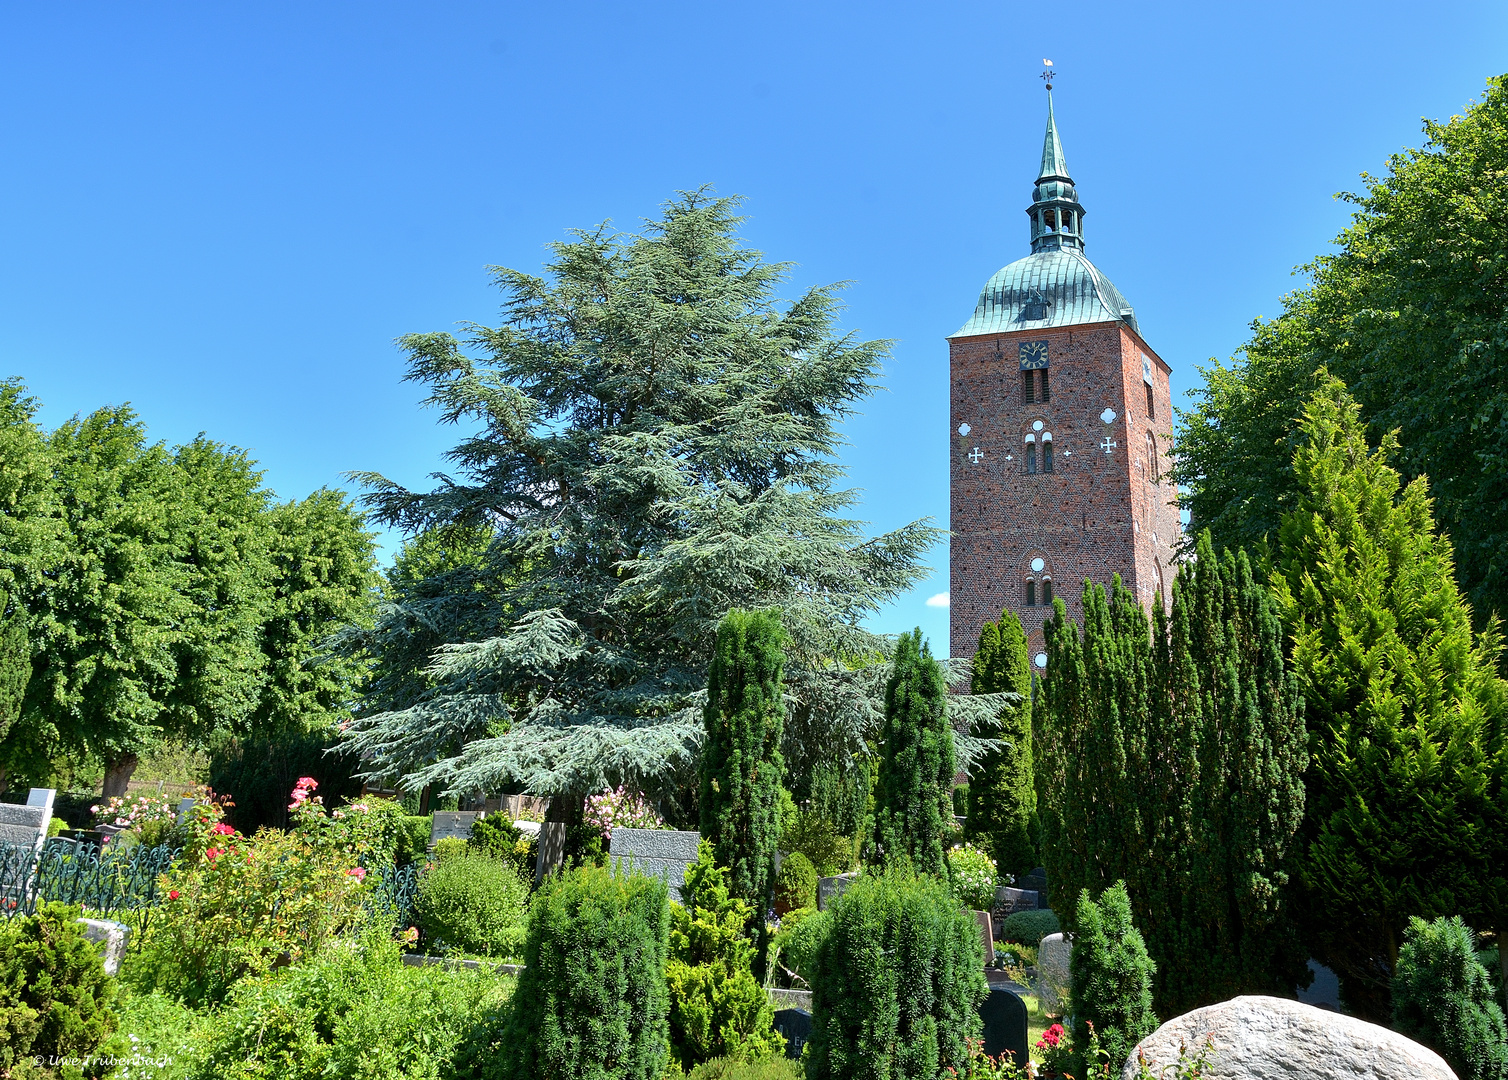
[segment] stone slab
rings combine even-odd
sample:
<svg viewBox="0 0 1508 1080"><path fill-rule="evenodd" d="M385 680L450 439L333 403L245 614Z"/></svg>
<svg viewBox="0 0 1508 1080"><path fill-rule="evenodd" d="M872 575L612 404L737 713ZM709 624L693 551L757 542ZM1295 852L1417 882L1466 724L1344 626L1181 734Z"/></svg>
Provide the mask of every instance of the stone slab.
<svg viewBox="0 0 1508 1080"><path fill-rule="evenodd" d="M1019 911L1037 910L1039 906L1039 895L1035 891L1019 889L1007 886L999 886L996 891L993 913L998 917L1002 918Z"/></svg>
<svg viewBox="0 0 1508 1080"><path fill-rule="evenodd" d="M10 844L19 847L35 847L41 833L37 828L29 826L0 824L0 843Z"/></svg>
<svg viewBox="0 0 1508 1080"><path fill-rule="evenodd" d="M117 974L128 944L131 928L121 923L108 920L82 918L77 921L83 925L85 937L92 942L105 944L103 955L105 974L112 976Z"/></svg>
<svg viewBox="0 0 1508 1080"><path fill-rule="evenodd" d="M44 807L5 803L0 803L0 825L27 828L33 831L45 829L47 820L50 816L50 811Z"/></svg>
<svg viewBox="0 0 1508 1080"><path fill-rule="evenodd" d="M1014 1064L1023 1066L1029 1061L1028 1038L1028 1012L1023 999L1011 990L994 984L978 1008L983 1025L983 1051L994 1058L1008 1051Z"/></svg>
<svg viewBox="0 0 1508 1080"><path fill-rule="evenodd" d="M453 838L468 839L473 823L484 815L482 811L440 811L432 814L432 825L429 845L432 849L439 840Z"/></svg>
<svg viewBox="0 0 1508 1080"><path fill-rule="evenodd" d="M993 922L990 913L981 911L970 912L979 926L985 966L990 966L994 964L996 959L993 943Z"/></svg>
<svg viewBox="0 0 1508 1080"><path fill-rule="evenodd" d="M1191 1058L1209 1042L1214 1045L1207 1070L1199 1074L1207 1080L1302 1080L1337 1077L1377 1080L1457 1080L1448 1065L1433 1051L1386 1028L1293 1000L1261 996L1239 996L1229 1001L1196 1010L1170 1020L1146 1038L1131 1052L1121 1071L1122 1080L1134 1080L1141 1075L1139 1057L1144 1056L1154 1076L1171 1075L1179 1060L1180 1046L1186 1047Z"/></svg>
<svg viewBox="0 0 1508 1080"><path fill-rule="evenodd" d="M1068 993L1071 985L1070 964L1072 945L1061 932L1043 938L1038 951L1038 990L1041 1007L1046 1015L1057 1017L1065 1014L1068 1007Z"/></svg>
<svg viewBox="0 0 1508 1080"><path fill-rule="evenodd" d="M521 833L530 836L538 837L541 827L541 823L536 821L520 819L514 821L514 825L518 828Z"/></svg>
<svg viewBox="0 0 1508 1080"><path fill-rule="evenodd" d="M701 836L695 831L649 830L620 827L613 829L610 841L611 856L614 867L626 866L634 872L650 876L658 876L667 881L672 899L679 901L686 868L697 860Z"/></svg>
<svg viewBox="0 0 1508 1080"><path fill-rule="evenodd" d="M812 1015L809 1011L801 1009L781 1009L774 1012L774 1030L786 1040L786 1057L793 1059L800 1059L802 1050L812 1035Z"/></svg>
<svg viewBox="0 0 1508 1080"><path fill-rule="evenodd" d="M191 797L184 797L180 799L175 815L175 824L182 824L196 803L195 799Z"/></svg>
<svg viewBox="0 0 1508 1080"><path fill-rule="evenodd" d="M46 789L30 788L26 805L30 807L39 807L46 810L49 816L53 813L56 793L56 789Z"/></svg>
<svg viewBox="0 0 1508 1080"><path fill-rule="evenodd" d="M812 1012L812 991L807 990L788 989L769 987L765 991L774 1009L799 1009Z"/></svg>
<svg viewBox="0 0 1508 1080"><path fill-rule="evenodd" d="M817 905L819 910L824 910L839 897L843 895L857 878L857 873L849 873L830 877L820 878L818 882Z"/></svg>

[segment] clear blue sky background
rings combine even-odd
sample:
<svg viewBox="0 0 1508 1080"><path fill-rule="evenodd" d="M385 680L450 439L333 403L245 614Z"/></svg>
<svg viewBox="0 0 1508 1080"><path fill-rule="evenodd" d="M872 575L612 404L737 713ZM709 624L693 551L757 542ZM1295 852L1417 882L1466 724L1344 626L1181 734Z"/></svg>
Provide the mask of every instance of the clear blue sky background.
<svg viewBox="0 0 1508 1080"><path fill-rule="evenodd" d="M538 270L548 241L606 219L631 229L673 191L708 183L748 198L746 237L773 258L799 262L791 294L812 283L848 280L846 326L897 342L883 393L849 427L846 460L876 530L926 515L947 523L946 335L965 322L987 277L1027 251L1026 208L1044 126L1041 58L1058 65L1057 116L1087 216L1087 253L1134 304L1147 338L1173 366L1175 397L1198 383L1193 366L1237 349L1253 316L1274 314L1294 267L1324 250L1349 215L1331 196L1420 138L1419 117L1448 118L1508 66L1508 4L1475 0L1436 10L1418 3L714 4L259 3L251 4L4 3L0 21L0 374L20 375L43 401L47 426L105 403L133 402L155 437L178 443L199 433L251 449L281 497L299 497L365 468L420 486L457 435L418 409L393 338L495 316L486 264ZM946 545L933 552L934 578L875 620L887 632L919 624L945 649L946 611L923 602L946 588Z"/></svg>

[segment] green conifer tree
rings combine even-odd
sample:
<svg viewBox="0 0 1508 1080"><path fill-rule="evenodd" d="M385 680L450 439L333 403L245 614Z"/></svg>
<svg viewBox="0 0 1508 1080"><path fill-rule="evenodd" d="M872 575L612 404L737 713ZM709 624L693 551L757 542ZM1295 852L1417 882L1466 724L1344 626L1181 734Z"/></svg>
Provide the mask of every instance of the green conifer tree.
<svg viewBox="0 0 1508 1080"><path fill-rule="evenodd" d="M1076 932L1070 960L1073 1051L1082 1058L1075 1075L1088 1075L1097 1062L1081 1061L1089 1044L1090 1024L1112 1067L1124 1063L1137 1043L1157 1028L1158 1020L1152 1009L1152 979L1156 967L1134 922L1125 882L1117 882L1102 893L1097 903L1085 889L1080 892L1075 913Z"/></svg>
<svg viewBox="0 0 1508 1080"><path fill-rule="evenodd" d="M885 694L885 718L882 732L875 798L874 855L880 862L908 862L918 872L945 875L944 836L952 814L950 794L956 770L952 734L947 715L947 689L943 673L918 629L900 637Z"/></svg>
<svg viewBox="0 0 1508 1080"><path fill-rule="evenodd" d="M1031 679L1025 632L1017 615L1004 610L998 623L988 621L982 629L972 668L971 693L1011 692L1020 698L1001 712L999 735L1004 745L981 758L970 772L965 832L985 841L1002 875L1026 873L1038 865L1037 846L1032 824L1036 814L1031 723Z"/></svg>
<svg viewBox="0 0 1508 1080"><path fill-rule="evenodd" d="M736 610L728 612L718 627L708 683L708 700L703 714L706 736L700 763L700 827L703 838L711 842L717 863L729 869L731 894L748 901L759 914L767 910L772 893L776 850L781 830L778 810L784 767L779 747L784 710L783 673L785 635L777 611L751 612Z"/></svg>
<svg viewBox="0 0 1508 1080"><path fill-rule="evenodd" d="M1116 580L1108 600L1100 586L1086 585L1083 640L1058 605L1048 629L1049 663L1038 712L1039 784L1048 871L1064 903L1084 889L1097 892L1122 879L1159 971L1153 989L1159 1011L1172 1016L1243 993L1290 994L1305 970L1305 956L1296 944L1288 903L1291 865L1304 806L1302 775L1308 757L1296 678L1283 667L1281 625L1266 590L1255 581L1244 553L1217 555L1207 534L1198 539L1197 559L1181 566L1173 587L1171 618L1156 604L1151 634L1142 604ZM1070 927L1077 912L1058 911Z"/></svg>
<svg viewBox="0 0 1508 1080"><path fill-rule="evenodd" d="M1299 421L1304 440L1294 457L1299 506L1283 519L1275 591L1292 638L1292 657L1306 697L1312 741L1301 875L1305 935L1316 956L1338 973L1347 1005L1368 1019L1385 1024L1390 1014L1388 973L1394 970L1408 919L1459 915L1476 929L1508 933L1508 685L1496 672L1502 644L1495 617L1481 634L1472 633L1472 613L1454 579L1451 541L1437 532L1423 476L1405 486L1389 461L1398 444L1391 434L1370 450L1357 406L1341 382L1324 372Z"/></svg>

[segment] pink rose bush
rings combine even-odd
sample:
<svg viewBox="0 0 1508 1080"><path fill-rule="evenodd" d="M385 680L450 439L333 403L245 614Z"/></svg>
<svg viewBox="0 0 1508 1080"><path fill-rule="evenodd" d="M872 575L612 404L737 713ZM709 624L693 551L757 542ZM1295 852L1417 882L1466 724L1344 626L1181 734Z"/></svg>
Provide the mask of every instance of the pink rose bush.
<svg viewBox="0 0 1508 1080"><path fill-rule="evenodd" d="M637 792L621 786L616 789L588 797L584 808L584 821L596 827L605 841L610 838L612 829L616 826L646 829L665 829L664 821L651 805Z"/></svg>

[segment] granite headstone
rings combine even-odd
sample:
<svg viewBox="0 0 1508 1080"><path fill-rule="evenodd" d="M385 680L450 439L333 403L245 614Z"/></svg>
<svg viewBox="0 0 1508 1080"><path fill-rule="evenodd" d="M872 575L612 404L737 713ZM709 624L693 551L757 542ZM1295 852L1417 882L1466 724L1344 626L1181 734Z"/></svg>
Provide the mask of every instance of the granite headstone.
<svg viewBox="0 0 1508 1080"><path fill-rule="evenodd" d="M1039 947L1037 967L1039 999L1043 1012L1049 1016L1061 1016L1066 1012L1071 981L1070 970L1071 943L1061 932L1043 937Z"/></svg>
<svg viewBox="0 0 1508 1080"><path fill-rule="evenodd" d="M999 886L996 891L993 914L999 919L1020 911L1036 910L1038 906L1038 894L1033 891L1019 889L1007 886Z"/></svg>
<svg viewBox="0 0 1508 1080"><path fill-rule="evenodd" d="M973 911L972 915L979 926L985 966L992 966L996 960L993 942L993 925L990 913L982 911Z"/></svg>
<svg viewBox="0 0 1508 1080"><path fill-rule="evenodd" d="M848 873L829 877L820 878L818 883L817 904L819 910L826 910L829 905L839 897L845 893L857 877L857 873Z"/></svg>
<svg viewBox="0 0 1508 1080"><path fill-rule="evenodd" d="M432 816L431 838L429 844L431 850L442 839L456 838L465 839L469 838L472 825L485 814L480 811L437 811Z"/></svg>
<svg viewBox="0 0 1508 1080"><path fill-rule="evenodd" d="M812 1035L812 1013L801 1009L781 1009L774 1012L774 1030L786 1040L786 1057L799 1060L803 1048Z"/></svg>
<svg viewBox="0 0 1508 1080"><path fill-rule="evenodd" d="M686 869L696 861L701 837L696 831L655 830L614 827L610 840L610 851L614 867L625 864L635 872L664 878L669 886L671 898L679 902Z"/></svg>
<svg viewBox="0 0 1508 1080"><path fill-rule="evenodd" d="M545 879L558 871L563 863L566 834L566 824L562 822L546 822L541 824L538 833L538 844L536 864L536 883L542 883Z"/></svg>
<svg viewBox="0 0 1508 1080"><path fill-rule="evenodd" d="M1028 1015L1025 1003L1016 993L1004 987L992 986L978 1010L983 1024L983 1051L994 1058L1005 1052L1010 1052L1014 1063L1023 1067L1029 1059L1028 1046Z"/></svg>

